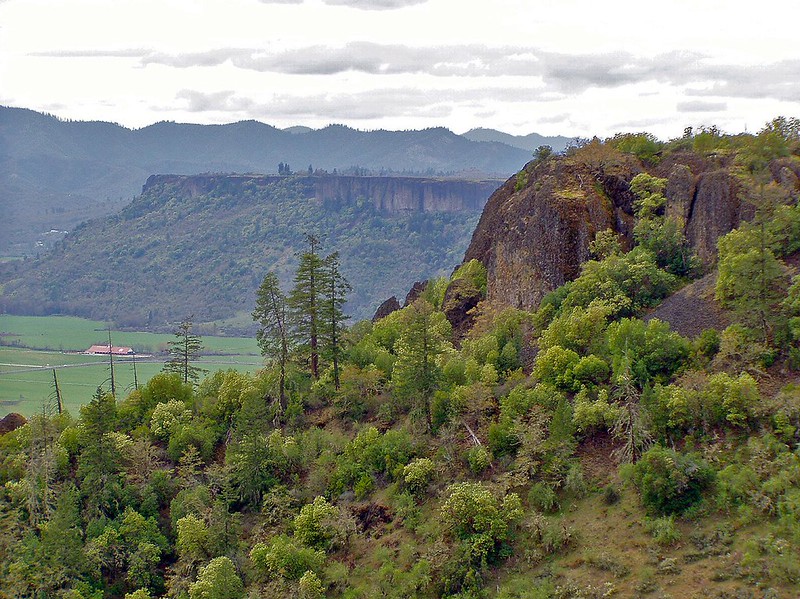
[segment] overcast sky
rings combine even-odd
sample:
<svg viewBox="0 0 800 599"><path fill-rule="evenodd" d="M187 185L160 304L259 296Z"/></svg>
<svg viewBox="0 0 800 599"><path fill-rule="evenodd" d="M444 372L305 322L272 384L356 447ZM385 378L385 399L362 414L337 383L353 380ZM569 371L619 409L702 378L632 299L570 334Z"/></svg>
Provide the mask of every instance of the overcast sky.
<svg viewBox="0 0 800 599"><path fill-rule="evenodd" d="M136 128L162 120L222 124L251 118L280 127L303 125L316 128L337 122L361 129L418 129L442 125L458 133L477 127L495 128L509 133L604 137L626 131L648 131L663 139L678 136L686 126L715 125L728 132L756 131L775 115L800 116L800 49L797 26L800 9L798 0L660 0L309 0L0 0L0 104L40 110L76 120L105 120Z"/></svg>

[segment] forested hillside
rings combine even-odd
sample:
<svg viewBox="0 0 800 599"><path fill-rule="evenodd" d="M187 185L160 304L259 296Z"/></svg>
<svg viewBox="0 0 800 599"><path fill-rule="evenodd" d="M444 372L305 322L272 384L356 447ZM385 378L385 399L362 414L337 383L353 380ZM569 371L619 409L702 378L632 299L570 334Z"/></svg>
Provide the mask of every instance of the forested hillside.
<svg viewBox="0 0 800 599"><path fill-rule="evenodd" d="M343 330L337 299L347 292L335 255L308 237L290 289L281 287L272 273L262 278L255 310L266 367L256 374L213 372L195 385L164 373L124 398L100 388L78 414L43 413L0 439L0 592L9 597L54 596L78 598L413 597L532 599L651 597L792 599L800 594L800 281L800 186L792 168L800 159L800 122L778 118L756 135L727 136L704 130L664 144L646 135L595 141L585 147L609 169L632 160L639 173L626 181L625 233L612 227L595 231L575 277L546 291L535 305L517 307L488 296L491 271L477 259L468 259L450 276L430 279L410 305ZM677 151L692 151L701 159L723 159L737 186L736 197L753 210L719 240L712 260L697 255L681 214L668 210L667 183L656 171ZM703 276L704 301L722 316L685 337L656 316L658 307ZM587 161L578 148L564 156L540 155L508 183L500 204L531 197L539 168L556 170ZM600 178L558 187L555 176L540 182L554 188L550 199L582 212L590 201L609 208ZM479 238L489 256L495 238ZM674 303L662 316L681 311Z"/></svg>
<svg viewBox="0 0 800 599"><path fill-rule="evenodd" d="M112 320L123 326L159 328L193 314L197 323L232 317L237 311L251 312L256 289L267 270L274 270L287 286L309 232L321 237L329 250L341 252L342 270L354 286L347 309L356 319L369 318L386 296L403 295L414 281L450 273L459 264L485 200L496 186L495 182L354 177L292 176L279 177L201 176L195 177L154 177L141 196L125 207L119 215L86 223L39 258L7 265L9 273L0 298L4 311L27 314L61 313ZM369 181L378 189L374 198L367 196Z"/></svg>
<svg viewBox="0 0 800 599"><path fill-rule="evenodd" d="M25 109L0 106L0 255L33 255L40 250L37 242L46 247L63 235L54 231L70 231L85 220L115 213L136 195L151 174L246 173L277 173L280 164L296 172L305 172L309 166L328 171L428 175L468 173L471 177L508 176L529 158L532 148L525 150L500 143L472 141L442 128L414 131L360 131L335 124L319 130L305 129L282 130L254 120L223 125L199 125L162 122L136 130L105 122L66 121Z"/></svg>

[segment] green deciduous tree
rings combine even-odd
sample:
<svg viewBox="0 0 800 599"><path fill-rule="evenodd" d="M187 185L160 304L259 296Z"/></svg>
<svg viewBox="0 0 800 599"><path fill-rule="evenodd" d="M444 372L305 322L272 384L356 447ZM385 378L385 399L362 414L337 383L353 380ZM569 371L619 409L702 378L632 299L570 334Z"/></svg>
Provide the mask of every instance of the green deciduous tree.
<svg viewBox="0 0 800 599"><path fill-rule="evenodd" d="M189 587L189 599L242 599L244 595L244 585L232 561L227 557L222 556L211 560L208 565L200 569L197 581Z"/></svg>
<svg viewBox="0 0 800 599"><path fill-rule="evenodd" d="M763 342L769 340L777 318L781 314L777 307L784 295L788 282L785 268L771 251L764 222L751 227L744 227L731 232L718 240L719 258L716 297L725 306L734 310L745 325L756 327L760 331Z"/></svg>

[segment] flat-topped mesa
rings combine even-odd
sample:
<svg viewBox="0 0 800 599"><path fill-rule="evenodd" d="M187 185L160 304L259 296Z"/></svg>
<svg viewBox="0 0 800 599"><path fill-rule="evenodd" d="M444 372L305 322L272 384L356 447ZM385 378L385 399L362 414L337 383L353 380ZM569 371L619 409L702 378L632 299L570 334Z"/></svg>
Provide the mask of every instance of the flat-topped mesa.
<svg viewBox="0 0 800 599"><path fill-rule="evenodd" d="M283 176L275 175L220 174L203 174L199 175L151 175L141 190L143 194L160 186L168 185L177 186L179 192L191 197L207 194L215 191L233 191L246 185L262 186L292 178L312 189L315 199L323 205L335 209L365 201L373 205L376 210L387 213L398 212L478 212L482 210L488 198L502 181L496 180L462 180L458 179L380 176L304 175Z"/></svg>

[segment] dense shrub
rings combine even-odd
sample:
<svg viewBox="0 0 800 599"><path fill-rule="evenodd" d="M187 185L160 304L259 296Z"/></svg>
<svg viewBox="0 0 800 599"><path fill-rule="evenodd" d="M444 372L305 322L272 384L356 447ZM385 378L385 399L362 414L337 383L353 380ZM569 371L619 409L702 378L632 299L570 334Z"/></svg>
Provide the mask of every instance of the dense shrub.
<svg viewBox="0 0 800 599"><path fill-rule="evenodd" d="M704 461L691 454L682 454L670 449L656 445L644 453L639 462L629 467L627 474L639 491L644 505L648 512L660 515L680 514L700 501L702 493L714 479L714 473Z"/></svg>

